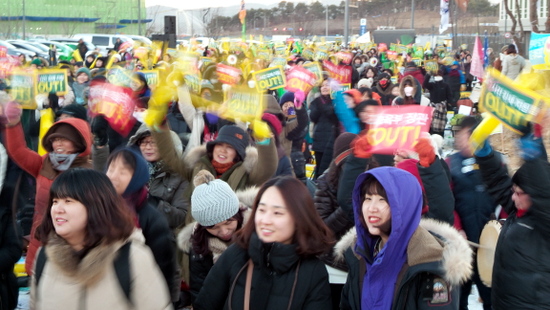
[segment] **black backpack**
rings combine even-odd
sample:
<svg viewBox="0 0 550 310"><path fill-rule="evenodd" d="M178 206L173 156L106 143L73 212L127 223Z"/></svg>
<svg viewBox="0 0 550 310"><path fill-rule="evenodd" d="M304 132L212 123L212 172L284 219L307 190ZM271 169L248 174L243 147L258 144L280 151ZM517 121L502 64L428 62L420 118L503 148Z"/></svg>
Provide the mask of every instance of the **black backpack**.
<svg viewBox="0 0 550 310"><path fill-rule="evenodd" d="M119 249L117 256L113 262L114 267L118 281L126 297L130 304L132 304L131 297L131 279L129 261L129 255L131 242L128 242ZM37 257L34 275L37 287L46 262L47 260L47 256L44 249L41 249Z"/></svg>

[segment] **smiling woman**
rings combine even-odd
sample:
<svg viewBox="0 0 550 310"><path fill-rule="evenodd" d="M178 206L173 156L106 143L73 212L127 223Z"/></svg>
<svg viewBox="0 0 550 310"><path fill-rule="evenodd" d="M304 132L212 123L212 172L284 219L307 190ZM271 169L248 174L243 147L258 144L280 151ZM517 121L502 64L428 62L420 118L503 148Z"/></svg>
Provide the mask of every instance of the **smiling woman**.
<svg viewBox="0 0 550 310"><path fill-rule="evenodd" d="M31 284L31 309L127 309L129 300L133 305L140 305L132 309L171 309L171 302L166 284L149 248L145 245L140 231L135 229L133 213L125 205L108 178L103 174L91 169L74 168L60 175L53 183L50 189L50 201L45 215L35 235L43 244L37 259L35 274ZM123 251L127 251L128 275L132 284L129 297L123 293L122 285L116 261Z"/></svg>
<svg viewBox="0 0 550 310"><path fill-rule="evenodd" d="M332 243L332 235L314 209L313 202L308 190L302 182L292 177L282 177L269 180L260 188L253 205L251 213L252 220L248 221L242 229L236 233L235 243L224 252L210 271L194 305L194 309L221 309L226 305L234 309L280 309L332 309L328 276L325 265L315 257L326 251ZM250 286L244 285L247 277L252 277Z"/></svg>

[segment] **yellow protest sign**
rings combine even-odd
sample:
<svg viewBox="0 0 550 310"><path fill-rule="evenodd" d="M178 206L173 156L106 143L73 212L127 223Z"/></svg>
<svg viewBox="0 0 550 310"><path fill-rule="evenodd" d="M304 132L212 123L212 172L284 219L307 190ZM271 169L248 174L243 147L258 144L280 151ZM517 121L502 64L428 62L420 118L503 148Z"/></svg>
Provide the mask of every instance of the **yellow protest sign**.
<svg viewBox="0 0 550 310"><path fill-rule="evenodd" d="M35 95L34 80L34 73L26 71L19 70L12 73L10 77L10 86L11 88L9 92L13 99L17 102L21 104L23 109L36 109L36 104L34 99Z"/></svg>
<svg viewBox="0 0 550 310"><path fill-rule="evenodd" d="M260 119L265 109L265 103L263 94L253 89L246 87L237 87L229 91L226 102L221 106L219 111L222 118L233 120L237 120L253 122Z"/></svg>
<svg viewBox="0 0 550 310"><path fill-rule="evenodd" d="M282 66L276 66L269 68L265 69L252 73L253 79L255 82L257 90L261 92L262 91L281 88L286 86L286 77L283 70Z"/></svg>
<svg viewBox="0 0 550 310"><path fill-rule="evenodd" d="M59 96L62 96L68 93L67 85L68 86L67 74L67 70L55 70L46 69L42 70L36 71L35 78L35 94L48 93L55 93Z"/></svg>

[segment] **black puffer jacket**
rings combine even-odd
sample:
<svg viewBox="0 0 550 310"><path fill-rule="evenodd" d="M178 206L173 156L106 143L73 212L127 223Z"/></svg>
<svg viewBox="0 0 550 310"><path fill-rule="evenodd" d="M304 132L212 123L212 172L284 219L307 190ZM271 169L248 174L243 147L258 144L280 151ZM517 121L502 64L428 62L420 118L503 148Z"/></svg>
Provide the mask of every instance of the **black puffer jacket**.
<svg viewBox="0 0 550 310"><path fill-rule="evenodd" d="M175 283L175 276L177 263L176 260L176 243L174 235L170 229L164 216L145 200L137 209L138 221L145 239L145 243L151 250L154 256L156 262L161 270L169 288L173 299L177 290L179 293L179 283Z"/></svg>
<svg viewBox="0 0 550 310"><path fill-rule="evenodd" d="M311 103L310 110L310 120L315 123L312 148L315 152L325 152L329 149L332 150L332 146L339 132L339 122L334 110L333 104L329 96L320 96Z"/></svg>
<svg viewBox="0 0 550 310"><path fill-rule="evenodd" d="M452 180L452 186L455 199L455 209L459 216L462 224L463 229L470 241L478 243L481 232L484 226L490 219L491 213L493 213L497 205L489 194L486 187L483 183L482 177L479 169L476 169L477 164L475 158L470 158L464 157L460 152L452 155L448 158Z"/></svg>
<svg viewBox="0 0 550 310"><path fill-rule="evenodd" d="M15 228L12 215L8 206L2 203L0 206L0 309L13 309L17 306L18 294L18 290L17 281L13 272L14 265L19 259L21 255L22 249L20 242L20 238L17 234Z"/></svg>
<svg viewBox="0 0 550 310"><path fill-rule="evenodd" d="M526 161L513 177L513 182L531 197L532 205L524 215L519 216L512 199L512 181L509 177L500 157L493 152L489 156L476 158L489 192L497 202L501 204L509 215L501 230L497 244L493 269L492 284L492 302L494 310L507 309L550 309L550 259L550 200L550 167L548 162L538 159Z"/></svg>
<svg viewBox="0 0 550 310"><path fill-rule="evenodd" d="M346 213L338 204L337 196L338 184L339 178L334 178L334 180L330 180L329 174L334 173L330 170L339 168L335 165L331 165L327 171L317 179L317 189L314 198L314 202L317 212L329 228L330 228L334 235L336 240L339 240L354 224L351 222ZM340 164L343 165L344 161Z"/></svg>
<svg viewBox="0 0 550 310"><path fill-rule="evenodd" d="M230 246L211 269L198 296L194 305L194 309L243 309L247 268L247 261L251 258L254 264L250 298L250 309L278 310L283 309L311 309L320 310L332 308L327 271L323 263L316 258L306 259L301 258L296 254L296 245L284 245L279 243L267 244L262 243L255 233L251 237L249 249L243 249L235 245ZM231 305L227 304L231 299Z"/></svg>

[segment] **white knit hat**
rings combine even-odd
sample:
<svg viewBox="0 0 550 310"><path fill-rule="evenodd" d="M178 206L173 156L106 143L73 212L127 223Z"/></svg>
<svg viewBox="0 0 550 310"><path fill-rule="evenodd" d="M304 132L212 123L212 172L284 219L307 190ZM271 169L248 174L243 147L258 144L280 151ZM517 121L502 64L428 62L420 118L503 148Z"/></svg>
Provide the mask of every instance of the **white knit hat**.
<svg viewBox="0 0 550 310"><path fill-rule="evenodd" d="M227 220L234 216L239 210L239 201L235 193L227 183L221 180L215 180L214 176L209 172L205 170L201 170L194 178L194 182L195 188L191 197L191 212L194 219L202 226L212 226Z"/></svg>

